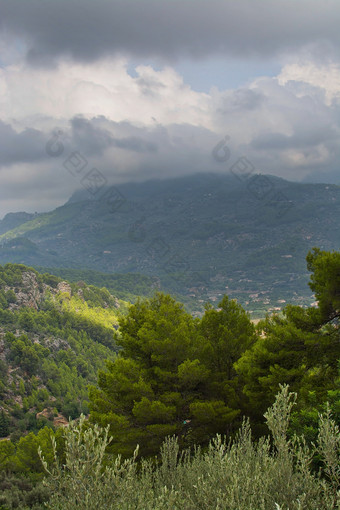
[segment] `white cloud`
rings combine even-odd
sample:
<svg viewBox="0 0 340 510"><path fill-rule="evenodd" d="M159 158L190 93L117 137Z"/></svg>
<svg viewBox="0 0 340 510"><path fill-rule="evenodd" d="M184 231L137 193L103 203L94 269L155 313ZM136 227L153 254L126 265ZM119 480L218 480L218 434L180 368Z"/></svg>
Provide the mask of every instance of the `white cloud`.
<svg viewBox="0 0 340 510"><path fill-rule="evenodd" d="M333 101L340 103L340 65L337 63L329 63L326 65L318 65L310 60L309 62L299 63L293 63L285 65L278 77L278 81L280 85L284 86L291 82L295 82L299 83L299 89L296 90L296 95L301 96L312 92L311 87L315 87L320 89L320 93L325 95L325 101L327 105L331 105Z"/></svg>
<svg viewBox="0 0 340 510"><path fill-rule="evenodd" d="M44 117L63 120L81 114L87 117L102 115L117 122L127 121L150 126L156 122L163 124L187 122L197 126L208 122L208 116L210 97L206 94L193 91L172 68L167 67L157 72L149 66L138 66L136 69L137 77L130 76L127 70L128 62L124 59L117 59L107 59L91 64L76 64L69 61L62 62L56 69L38 69L29 67L23 63L10 66L0 71L0 107L3 119L13 119L40 124Z"/></svg>
<svg viewBox="0 0 340 510"><path fill-rule="evenodd" d="M128 60L118 57L82 64L64 60L55 68L33 68L21 61L0 69L0 120L9 124L18 133L25 133L18 140L27 140L27 128L37 129L35 140L42 140L41 154L36 142L31 155L26 141L25 150L19 151L22 159L11 162L9 153L2 169L2 214L9 211L8 206L14 207L16 193L18 202L16 209L41 210L49 203L53 206L66 200L80 184L68 175L62 165L63 159L72 149L84 152L90 164L101 170L110 181L121 182L125 180L174 176L203 171L227 172L229 165L222 165L213 160L211 152L215 144L226 135L230 135L231 163L242 155L246 155L262 173L270 173L295 180L305 179L311 172L332 172L338 166L340 133L338 109L340 82L340 69L334 63L300 62L285 64L278 76L258 78L243 88L220 91L213 87L209 94L195 91L185 83L179 73L170 66L157 70L148 65L137 66L134 75L129 74ZM65 132L65 153L58 159L50 159L45 151L45 140L55 126L60 126ZM13 147L17 141L13 129L10 133ZM80 114L82 121L71 121ZM24 188L30 192L29 197L22 192ZM31 157L25 162L25 153Z"/></svg>

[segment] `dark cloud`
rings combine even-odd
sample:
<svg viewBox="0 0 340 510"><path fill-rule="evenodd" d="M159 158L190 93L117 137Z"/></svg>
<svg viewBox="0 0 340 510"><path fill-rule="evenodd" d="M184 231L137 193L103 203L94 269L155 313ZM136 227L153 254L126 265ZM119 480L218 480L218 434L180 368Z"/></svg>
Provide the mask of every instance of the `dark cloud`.
<svg viewBox="0 0 340 510"><path fill-rule="evenodd" d="M74 144L81 150L85 149L87 153L100 154L107 148L113 145L113 139L111 134L105 129L95 127L91 121L81 117L76 117L70 120Z"/></svg>
<svg viewBox="0 0 340 510"><path fill-rule="evenodd" d="M80 188L85 174L95 167L106 183L118 185L128 181L140 182L153 178L163 178L193 174L199 172L206 172L214 163L211 157L211 148L216 142L216 135L207 129L184 124L167 126L155 125L149 128L136 126L128 122L115 122L102 116L91 119L73 117L65 127L44 132L36 131L38 141L34 146L34 156L21 148L17 147L17 154L12 158L6 152L7 168L1 169L0 210L0 217L11 211L24 210L31 212L49 210L68 200L73 191ZM23 138L10 127L0 122L0 139L7 143L11 135L13 139L12 145ZM71 158L76 154L85 165L80 172L71 165ZM48 141L53 142L50 154L45 148ZM15 162L20 163L9 168ZM3 136L6 130L10 133ZM42 160L37 164L38 157ZM1 145L0 150L6 147Z"/></svg>
<svg viewBox="0 0 340 510"><path fill-rule="evenodd" d="M82 153L88 157L95 157L102 156L108 148L120 148L127 152L146 153L154 153L158 151L158 146L143 129L137 128L130 124L113 122L101 117L97 119L88 119L76 117L70 120L70 128L59 137L55 137L56 130L49 132L44 132L31 128L18 132L10 125L0 120L0 167L4 167L19 163L24 163L28 164L47 160L51 158L47 145L50 140L53 149L58 150L58 143L62 143L65 150L75 150ZM104 121L111 130L122 134L115 136L107 129L97 126Z"/></svg>
<svg viewBox="0 0 340 510"><path fill-rule="evenodd" d="M249 111L254 110L258 108L262 105L266 98L264 94L255 90L247 89L240 89L230 92L229 91L221 98L219 107L216 109L217 113L224 115L229 113L236 112Z"/></svg>
<svg viewBox="0 0 340 510"><path fill-rule="evenodd" d="M325 142L327 144L333 141L338 141L339 137L339 133L332 127L316 126L309 126L305 125L301 131L297 132L292 135L288 136L281 133L263 133L256 137L251 143L251 148L259 150L275 150L300 149L314 147Z"/></svg>
<svg viewBox="0 0 340 510"><path fill-rule="evenodd" d="M88 120L82 117L76 117L70 120L72 131L72 142L78 149L90 155L101 155L107 148L112 147L120 148L128 151L139 152L153 152L157 151L157 144L144 139L140 136L127 136L115 137L109 130L97 125L104 123L112 129L116 131L136 130L137 129L128 123L118 123L107 119L101 116L97 119ZM142 134L145 131L141 129L139 130Z"/></svg>
<svg viewBox="0 0 340 510"><path fill-rule="evenodd" d="M251 0L146 0L139 1L115 0L60 0L56 1L26 0L0 0L1 28L9 33L15 33L26 40L28 47L27 59L33 64L52 65L56 58L67 55L77 60L84 61L94 60L108 54L121 53L143 57L159 57L169 60L184 56L200 58L214 54L239 56L270 55L293 50L319 41L320 60L333 48L337 53L340 41L340 2L336 0L275 0L265 0L258 2Z"/></svg>
<svg viewBox="0 0 340 510"><path fill-rule="evenodd" d="M45 135L36 129L28 128L18 134L10 125L5 123L0 120L0 166L5 166L23 162L29 163L42 160L46 157L44 150L46 140Z"/></svg>

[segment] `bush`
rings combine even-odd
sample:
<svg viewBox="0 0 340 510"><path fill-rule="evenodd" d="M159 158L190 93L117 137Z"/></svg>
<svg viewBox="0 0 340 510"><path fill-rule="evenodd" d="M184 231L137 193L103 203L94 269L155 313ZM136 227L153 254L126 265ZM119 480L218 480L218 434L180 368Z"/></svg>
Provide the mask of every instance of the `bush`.
<svg viewBox="0 0 340 510"><path fill-rule="evenodd" d="M35 484L30 480L22 476L13 474L9 475L4 472L0 474L0 510L10 510L14 509L23 510L27 508L34 509L44 509L43 503L48 500L49 494L48 489L40 483Z"/></svg>
<svg viewBox="0 0 340 510"><path fill-rule="evenodd" d="M323 460L323 470L315 474L310 467L315 451L309 448L303 439L296 436L289 441L286 436L291 410L295 402L296 395L288 392L288 386L281 388L274 404L267 412L265 417L272 436L261 438L257 443L253 442L249 423L244 421L235 441L228 444L218 435L205 452L198 448L180 453L177 438L167 438L162 446L159 461L136 460L138 448L131 459L123 461L119 455L112 463L104 453L109 443L108 428L104 430L96 425L90 427L83 415L78 423L72 422L65 431L66 443L65 459L62 464L59 460L54 442L54 467L50 470L42 459L49 476L45 483L52 496L46 507L51 510L67 510L101 508L109 510L126 510L131 509L156 510L160 509L183 510L328 510L340 508L340 467L340 437L339 430L328 413L320 417L318 451Z"/></svg>

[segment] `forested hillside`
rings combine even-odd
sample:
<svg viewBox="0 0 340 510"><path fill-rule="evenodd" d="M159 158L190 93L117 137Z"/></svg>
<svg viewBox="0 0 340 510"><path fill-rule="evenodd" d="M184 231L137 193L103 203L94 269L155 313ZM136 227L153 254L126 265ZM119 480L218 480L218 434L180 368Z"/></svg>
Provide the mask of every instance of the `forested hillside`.
<svg viewBox="0 0 340 510"><path fill-rule="evenodd" d="M47 424L57 426L66 423L69 417L75 418L82 412L88 414L87 395L87 387L90 382L95 383L98 369L103 367L105 359L112 359L117 349L114 338L120 312L126 308L126 304L111 295L107 290L89 286L83 282L69 283L51 275L43 274L22 265L8 264L0 269L0 367L1 371L0 388L1 409L0 424L0 436L10 435L14 440L27 431L36 431Z"/></svg>
<svg viewBox="0 0 340 510"><path fill-rule="evenodd" d="M1 379L0 444L2 508L38 508L53 495L48 508L69 508L79 500L81 509L90 501L94 508L101 501L110 508L141 508L141 498L149 501L147 508L158 508L155 502L177 501L178 508L208 508L216 508L217 499L230 491L244 502L230 508L245 508L248 501L261 501L260 490L266 490L259 508L270 509L274 501L286 508L313 510L338 508L340 479L338 469L340 458L340 375L339 370L340 348L339 324L340 312L340 253L315 249L307 255L307 268L310 272L310 288L318 304L315 308L287 305L282 313L268 316L255 326L239 303L225 295L216 308L207 305L202 318L196 318L171 296L160 293L138 300L131 306L119 301L106 290L89 286L83 282L70 284L54 276L39 273L22 265L8 265L1 269ZM233 465L241 483L242 469L246 469L248 489L238 497L236 479L232 481L218 459L224 457ZM215 481L217 493L206 487L206 494L193 490L208 471ZM273 439L260 440L258 448L253 445L244 418L249 419L255 440L270 431ZM77 418L82 412L85 416L67 432L65 417ZM264 469L273 469L272 483L265 489ZM194 485L186 478L186 489L180 484L181 469L189 473ZM215 434L225 435L227 441L237 441L230 451ZM139 444L138 457L122 466L119 459L132 457ZM290 473L291 485L281 485L282 473ZM151 462L140 471L137 467L141 458L149 458ZM182 450L195 452L193 457L177 457ZM112 496L111 483L122 491ZM157 457L161 451L163 465L158 468ZM184 503L184 493L190 494L191 503ZM273 403L277 394L277 402L270 412L264 413ZM318 455L313 450L313 444L319 442ZM214 502L212 507L204 499L208 497ZM320 478L315 474L321 465ZM47 487L41 483L46 475Z"/></svg>
<svg viewBox="0 0 340 510"><path fill-rule="evenodd" d="M42 273L48 273L59 277L65 279L70 282L86 281L86 283L100 288L105 287L113 295L120 299L132 302L136 301L140 297L151 297L156 290L161 290L160 282L158 278L134 273L127 273L123 274L115 273L111 274L105 273L99 271L84 269L56 268L43 268L38 266L36 269Z"/></svg>

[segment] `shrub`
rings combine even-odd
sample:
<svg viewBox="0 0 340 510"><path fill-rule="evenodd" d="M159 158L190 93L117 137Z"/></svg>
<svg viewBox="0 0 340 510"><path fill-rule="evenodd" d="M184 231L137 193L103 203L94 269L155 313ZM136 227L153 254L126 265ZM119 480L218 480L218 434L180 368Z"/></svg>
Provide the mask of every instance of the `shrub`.
<svg viewBox="0 0 340 510"><path fill-rule="evenodd" d="M82 415L79 423L71 422L69 427L65 429L66 447L64 465L59 460L54 442L54 464L52 469L42 460L49 475L45 482L52 496L46 507L51 510L66 510L104 508L108 510L126 510L131 509L156 510L160 509L183 510L321 510L340 509L340 493L339 489L340 475L340 432L328 412L320 418L318 446L313 449L307 446L304 437L288 440L286 436L291 410L295 402L296 395L288 392L288 386L283 386L277 396L275 402L265 415L271 436L262 438L257 442L253 442L249 422L245 420L234 442L227 444L219 434L210 444L206 452L197 447L192 451L180 452L177 437L167 438L162 446L159 460L137 460L138 447L131 459L124 461L118 455L113 462L106 456L105 451L109 443L108 428L104 430L96 425L90 426ZM323 461L323 470L315 474L310 466L316 448Z"/></svg>

